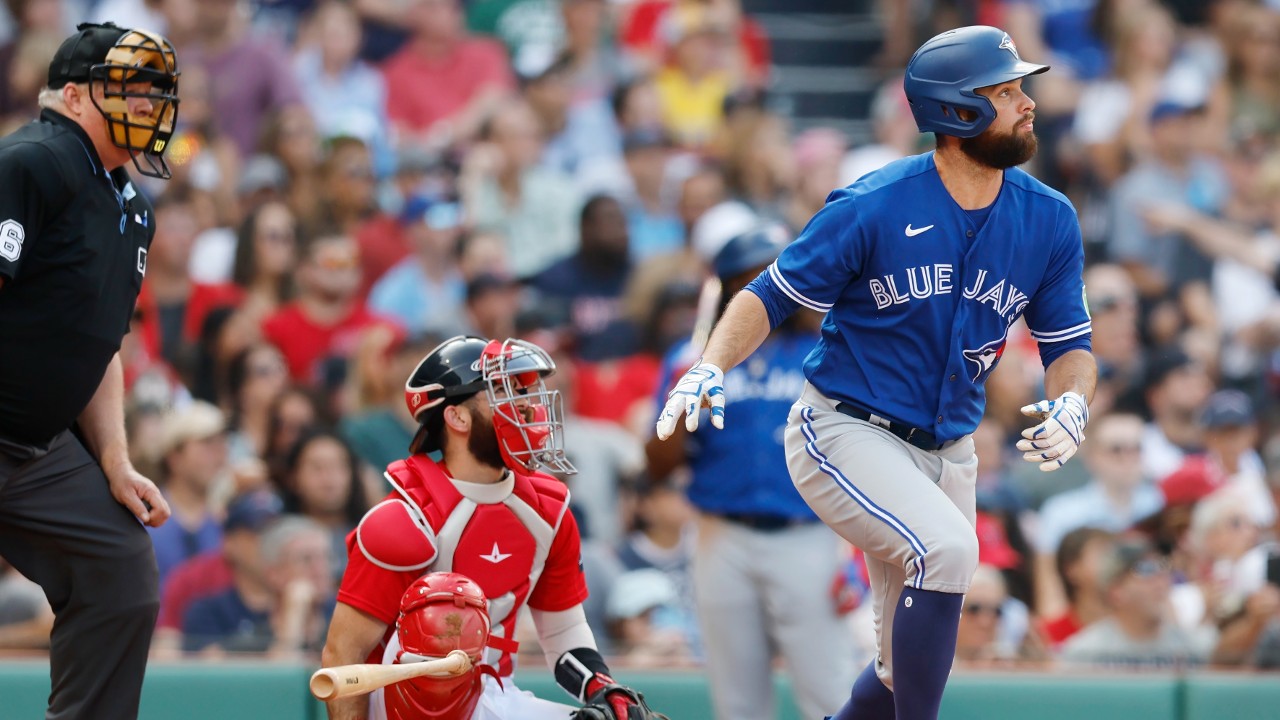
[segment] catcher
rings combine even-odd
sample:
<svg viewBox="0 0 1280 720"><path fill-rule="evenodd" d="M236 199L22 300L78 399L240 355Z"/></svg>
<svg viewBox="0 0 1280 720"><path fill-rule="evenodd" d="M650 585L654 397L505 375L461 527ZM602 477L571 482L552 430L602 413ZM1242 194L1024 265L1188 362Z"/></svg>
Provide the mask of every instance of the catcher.
<svg viewBox="0 0 1280 720"><path fill-rule="evenodd" d="M615 682L597 647L581 604L588 595L580 564L580 539L564 484L536 469L574 473L564 454L560 396L542 382L556 367L544 350L522 340L493 341L461 336L445 341L424 358L406 382L406 403L420 426L410 445L410 457L391 464L383 474L394 490L368 513L347 539L349 557L322 658L325 667L366 662L399 663L442 657L453 649L466 650L476 664L468 675L445 679L432 677L407 680L367 696L342 698L327 703L331 720L627 720L666 719L648 708L640 694ZM542 700L518 689L512 680L516 615L528 605L540 644L560 686L585 706L578 708ZM443 602L460 612L441 612Z"/></svg>

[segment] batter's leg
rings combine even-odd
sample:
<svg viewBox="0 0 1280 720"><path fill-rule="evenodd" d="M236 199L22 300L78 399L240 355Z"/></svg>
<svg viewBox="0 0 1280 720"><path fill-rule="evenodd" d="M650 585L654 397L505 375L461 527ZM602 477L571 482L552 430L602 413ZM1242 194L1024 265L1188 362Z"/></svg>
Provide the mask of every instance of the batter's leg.
<svg viewBox="0 0 1280 720"><path fill-rule="evenodd" d="M135 517L113 499L101 469L71 433L64 433L47 455L17 467L0 459L0 553L20 572L42 586L55 613L50 656L52 688L47 720L83 718L132 720L137 717L146 660L158 610L158 570L149 535Z"/></svg>
<svg viewBox="0 0 1280 720"><path fill-rule="evenodd" d="M772 649L767 633L767 621L762 594L751 578L759 569L760 559L753 551L757 544L750 531L713 516L702 516L699 521L699 534L692 564L692 578L698 617L702 632L708 682L717 720L770 720L776 716L772 674Z"/></svg>

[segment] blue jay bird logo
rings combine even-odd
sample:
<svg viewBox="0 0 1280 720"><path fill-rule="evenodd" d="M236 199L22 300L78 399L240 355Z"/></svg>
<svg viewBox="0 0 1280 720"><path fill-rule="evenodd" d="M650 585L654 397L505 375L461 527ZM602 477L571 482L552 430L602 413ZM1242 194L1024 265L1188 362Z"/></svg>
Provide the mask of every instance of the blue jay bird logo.
<svg viewBox="0 0 1280 720"><path fill-rule="evenodd" d="M975 350L963 350L963 356L974 365L975 371L972 379L975 385L985 382L998 363L1005 349L1006 339L1002 337L986 344Z"/></svg>

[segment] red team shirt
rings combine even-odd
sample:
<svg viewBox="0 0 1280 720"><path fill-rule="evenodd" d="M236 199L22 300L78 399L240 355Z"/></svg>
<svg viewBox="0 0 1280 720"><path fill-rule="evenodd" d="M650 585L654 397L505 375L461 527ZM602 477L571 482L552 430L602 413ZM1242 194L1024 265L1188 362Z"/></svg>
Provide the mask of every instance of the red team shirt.
<svg viewBox="0 0 1280 720"><path fill-rule="evenodd" d="M415 456L389 465L386 476L396 489L374 508L347 538L349 561L336 599L388 624L387 641L393 632L401 597L412 582L427 572L450 571L468 575L485 591L499 655L496 665L500 677L511 675L514 644L501 641L513 637L520 607L552 612L568 610L589 596L580 562L580 537L576 522L568 509L568 494L564 484L548 476L508 474L502 482L492 485L455 482L447 476L445 469L424 456ZM383 646L372 652L367 662L382 663Z"/></svg>

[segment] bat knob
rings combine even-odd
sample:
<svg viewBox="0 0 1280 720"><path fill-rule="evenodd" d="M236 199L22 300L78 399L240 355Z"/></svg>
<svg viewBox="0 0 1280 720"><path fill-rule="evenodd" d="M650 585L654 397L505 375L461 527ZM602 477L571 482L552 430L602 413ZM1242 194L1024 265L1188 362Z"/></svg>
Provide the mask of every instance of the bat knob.
<svg viewBox="0 0 1280 720"><path fill-rule="evenodd" d="M337 696L338 690L338 679L335 673L328 669L322 668L314 673L311 677L309 684L310 691L316 698L322 701L328 701L333 699Z"/></svg>

